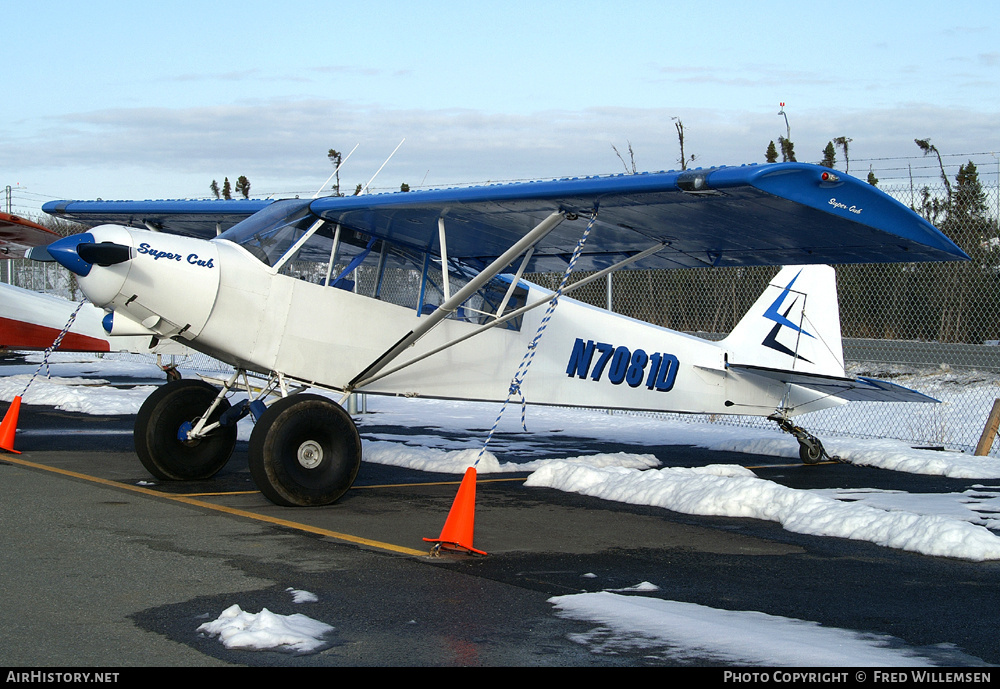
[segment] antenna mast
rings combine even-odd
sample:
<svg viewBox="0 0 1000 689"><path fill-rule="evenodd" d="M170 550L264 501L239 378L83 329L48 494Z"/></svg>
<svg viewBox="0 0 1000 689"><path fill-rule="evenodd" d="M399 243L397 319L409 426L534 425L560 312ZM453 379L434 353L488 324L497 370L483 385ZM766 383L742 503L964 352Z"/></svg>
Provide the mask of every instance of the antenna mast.
<svg viewBox="0 0 1000 689"><path fill-rule="evenodd" d="M398 150L402 145L406 141L404 137L397 146L368 182L361 190L357 195L361 195L365 193L368 189L371 184L384 167Z"/></svg>

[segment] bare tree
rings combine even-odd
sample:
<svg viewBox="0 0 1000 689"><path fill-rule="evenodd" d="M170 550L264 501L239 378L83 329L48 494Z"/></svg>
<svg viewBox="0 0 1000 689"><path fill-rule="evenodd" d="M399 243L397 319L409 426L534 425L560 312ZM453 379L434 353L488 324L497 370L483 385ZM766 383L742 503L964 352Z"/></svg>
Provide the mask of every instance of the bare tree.
<svg viewBox="0 0 1000 689"><path fill-rule="evenodd" d="M680 151L680 156L679 160L682 171L687 169L687 163L695 161L695 155L692 154L689 159L685 157L684 127L682 121L677 117L670 118L674 121L678 136Z"/></svg>
<svg viewBox="0 0 1000 689"><path fill-rule="evenodd" d="M625 169L626 174L637 174L637 169L635 161L634 154L630 141L627 141L629 154L631 163L631 171L629 168L624 159L614 144L612 144L612 148L621 161Z"/></svg>

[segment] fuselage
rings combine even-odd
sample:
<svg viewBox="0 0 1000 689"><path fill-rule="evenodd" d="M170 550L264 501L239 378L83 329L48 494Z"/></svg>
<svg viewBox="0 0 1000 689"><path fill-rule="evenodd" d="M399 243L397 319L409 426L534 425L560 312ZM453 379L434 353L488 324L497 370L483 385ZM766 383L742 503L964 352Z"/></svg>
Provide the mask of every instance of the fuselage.
<svg viewBox="0 0 1000 689"><path fill-rule="evenodd" d="M90 242L130 247L132 259L108 265L93 264L78 279L82 291L97 305L113 311L116 327L142 328L159 337L174 338L234 366L263 373L278 372L291 379L336 390L349 389L362 371L427 317L427 306L409 307L333 285L328 277L323 285L279 272L243 247L225 239L204 240L108 225L90 230ZM775 382L741 375L726 368L730 353L724 343L712 342L638 321L563 297L546 327L520 391L530 403L698 413L767 415L783 404L800 407L798 413L837 404L837 400L801 405L808 397ZM503 400L509 395L511 381L538 330L545 307L526 312L513 326L491 328L420 360L422 355L468 335L489 320L481 311L459 309L382 370L382 375L358 388L364 392L469 400ZM522 281L522 304L543 300L552 293Z"/></svg>

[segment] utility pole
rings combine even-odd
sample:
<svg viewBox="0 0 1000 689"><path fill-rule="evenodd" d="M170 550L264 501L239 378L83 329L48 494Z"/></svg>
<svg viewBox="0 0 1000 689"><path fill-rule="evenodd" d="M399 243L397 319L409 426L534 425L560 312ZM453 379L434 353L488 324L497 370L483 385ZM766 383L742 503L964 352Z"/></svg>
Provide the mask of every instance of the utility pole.
<svg viewBox="0 0 1000 689"><path fill-rule="evenodd" d="M9 184L5 188L5 207L8 214L12 213L12 188Z"/></svg>
<svg viewBox="0 0 1000 689"><path fill-rule="evenodd" d="M997 158L997 182L996 186L997 192L997 214L996 223L998 235L1000 235L1000 156L995 152L991 152L991 156Z"/></svg>

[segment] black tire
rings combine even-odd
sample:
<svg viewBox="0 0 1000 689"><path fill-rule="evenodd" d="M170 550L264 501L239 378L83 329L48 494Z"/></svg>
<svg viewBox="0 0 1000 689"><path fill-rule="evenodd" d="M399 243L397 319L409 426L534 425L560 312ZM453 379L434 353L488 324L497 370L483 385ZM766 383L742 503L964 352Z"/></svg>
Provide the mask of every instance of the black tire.
<svg viewBox="0 0 1000 689"><path fill-rule="evenodd" d="M146 398L137 415L134 430L135 449L143 466L155 477L162 480L197 480L211 477L224 467L233 453L237 438L236 426L218 428L203 438L191 441L182 441L177 437L181 425L186 422L194 423L212 403L220 390L205 382L198 380L181 380L165 383ZM224 398L208 420L214 423L231 405Z"/></svg>
<svg viewBox="0 0 1000 689"><path fill-rule="evenodd" d="M276 504L284 506L318 506L332 504L350 488L359 470L362 454L361 440L353 420L342 407L328 399L315 394L299 394L276 401L259 418L251 435L249 447L249 464L252 477L264 496Z"/></svg>
<svg viewBox="0 0 1000 689"><path fill-rule="evenodd" d="M822 444L818 441L814 441L809 443L800 442L799 452L800 458L805 464L816 464L823 458L824 452Z"/></svg>

